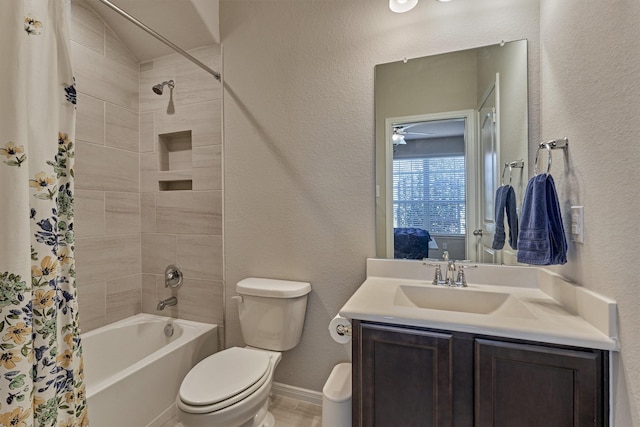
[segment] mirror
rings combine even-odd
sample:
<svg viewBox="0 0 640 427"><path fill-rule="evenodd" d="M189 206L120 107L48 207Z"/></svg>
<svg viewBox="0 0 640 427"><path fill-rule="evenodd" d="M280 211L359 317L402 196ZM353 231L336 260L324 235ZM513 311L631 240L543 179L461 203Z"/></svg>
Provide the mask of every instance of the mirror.
<svg viewBox="0 0 640 427"><path fill-rule="evenodd" d="M414 259L441 258L445 250L452 259L466 259L478 262L514 264L516 253L507 242L502 250L493 249L495 192L502 183L513 185L520 207L528 177L528 132L527 41L521 40L501 44L377 65L375 69L376 159L376 233L377 257Z"/></svg>

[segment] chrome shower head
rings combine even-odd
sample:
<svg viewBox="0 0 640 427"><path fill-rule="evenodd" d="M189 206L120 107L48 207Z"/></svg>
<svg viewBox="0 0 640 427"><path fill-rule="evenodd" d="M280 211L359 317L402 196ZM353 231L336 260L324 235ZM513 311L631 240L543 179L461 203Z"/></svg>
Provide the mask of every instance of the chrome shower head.
<svg viewBox="0 0 640 427"><path fill-rule="evenodd" d="M154 85L152 89L154 93L158 95L162 95L163 93L163 89L165 85L168 85L170 89L172 89L176 86L174 80L168 80L170 81L165 81L160 84Z"/></svg>

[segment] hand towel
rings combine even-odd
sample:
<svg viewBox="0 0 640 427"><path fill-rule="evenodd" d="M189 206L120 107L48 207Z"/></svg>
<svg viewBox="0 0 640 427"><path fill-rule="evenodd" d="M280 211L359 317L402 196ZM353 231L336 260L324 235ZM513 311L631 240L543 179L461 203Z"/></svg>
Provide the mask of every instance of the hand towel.
<svg viewBox="0 0 640 427"><path fill-rule="evenodd" d="M518 248L517 245L519 230L519 223L516 205L516 196L515 191L513 187L509 186L509 191L507 195L507 200L505 208L507 216L507 221L509 228L509 244L514 250Z"/></svg>
<svg viewBox="0 0 640 427"><path fill-rule="evenodd" d="M506 203L506 192L507 186L501 186L496 190L494 211L495 219L495 229L494 238L492 244L492 249L501 250L505 243L506 235L504 225L504 214Z"/></svg>
<svg viewBox="0 0 640 427"><path fill-rule="evenodd" d="M527 186L523 203L518 244L517 262L537 265L566 264L566 250L567 246L555 185L552 177L547 174L540 174L531 178Z"/></svg>
<svg viewBox="0 0 640 427"><path fill-rule="evenodd" d="M551 252L551 257L550 264L565 264L567 261L566 255L567 249L567 242L561 215L561 212L554 181L551 175L547 174L546 189L547 205L549 220L549 229Z"/></svg>
<svg viewBox="0 0 640 427"><path fill-rule="evenodd" d="M496 192L495 207L495 226L496 226L492 248L499 250L504 247L506 236L504 221L505 212L506 210L507 222L509 229L509 244L513 249L517 249L518 229L519 229L517 212L516 207L516 198L514 188L509 185L505 185L498 188Z"/></svg>

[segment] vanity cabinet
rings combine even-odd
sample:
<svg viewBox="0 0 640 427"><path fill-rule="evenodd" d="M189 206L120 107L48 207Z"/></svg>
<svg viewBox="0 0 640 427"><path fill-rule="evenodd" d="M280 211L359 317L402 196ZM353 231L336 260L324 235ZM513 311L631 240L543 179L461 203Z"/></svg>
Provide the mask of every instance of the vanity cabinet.
<svg viewBox="0 0 640 427"><path fill-rule="evenodd" d="M479 427L566 427L607 426L607 383L606 378L608 355L606 351L549 345L456 332L440 331L353 320L353 425L363 427L428 427L432 426Z"/></svg>
<svg viewBox="0 0 640 427"><path fill-rule="evenodd" d="M450 425L453 399L451 383L451 376L454 369L452 365L452 334L412 330L364 324L361 330L361 354L356 365L360 370L361 385L360 389L362 406L360 426L391 426Z"/></svg>

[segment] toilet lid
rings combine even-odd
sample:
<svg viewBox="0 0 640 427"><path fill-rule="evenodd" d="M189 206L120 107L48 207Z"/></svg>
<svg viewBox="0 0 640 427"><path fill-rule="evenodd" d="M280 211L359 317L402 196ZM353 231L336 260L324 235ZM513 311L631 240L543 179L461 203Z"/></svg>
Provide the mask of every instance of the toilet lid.
<svg viewBox="0 0 640 427"><path fill-rule="evenodd" d="M270 359L268 353L249 349L233 347L214 354L201 361L189 372L182 382L179 393L181 401L189 405L198 406L210 405L225 401L240 394L254 385L264 378L268 372Z"/></svg>

